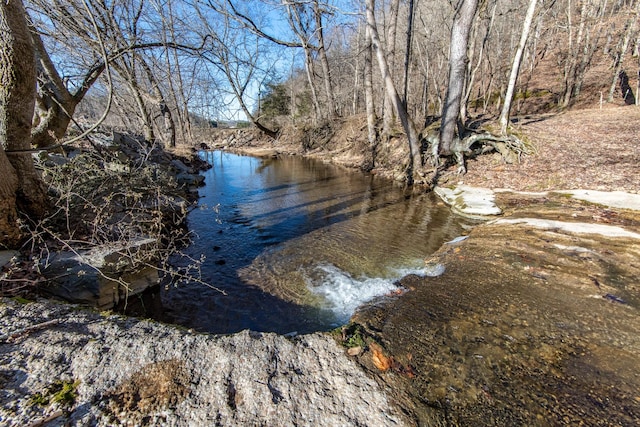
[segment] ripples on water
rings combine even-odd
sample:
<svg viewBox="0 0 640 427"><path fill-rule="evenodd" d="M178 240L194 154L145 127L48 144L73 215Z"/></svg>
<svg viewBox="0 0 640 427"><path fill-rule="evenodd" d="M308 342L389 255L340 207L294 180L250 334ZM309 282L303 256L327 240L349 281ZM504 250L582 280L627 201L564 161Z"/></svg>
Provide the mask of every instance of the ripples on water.
<svg viewBox="0 0 640 427"><path fill-rule="evenodd" d="M181 285L161 292L163 311L171 321L199 330L220 333L230 333L245 329L281 332L325 330L345 323L360 304L395 290L394 282L408 272L423 273L424 259L444 242L463 234L471 223L453 215L433 194L410 194L396 184L373 176L302 158L263 159L218 152L202 152L202 156L214 166L205 173L205 187L200 189L199 207L188 216L189 227L196 235L187 251L194 258L207 257L202 271L203 280L225 291L227 296L200 284Z"/></svg>

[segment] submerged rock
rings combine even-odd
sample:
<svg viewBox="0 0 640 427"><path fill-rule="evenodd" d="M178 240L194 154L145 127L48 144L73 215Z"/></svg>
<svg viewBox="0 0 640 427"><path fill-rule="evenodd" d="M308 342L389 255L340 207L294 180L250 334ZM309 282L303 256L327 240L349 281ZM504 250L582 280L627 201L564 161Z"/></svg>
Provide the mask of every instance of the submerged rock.
<svg viewBox="0 0 640 427"><path fill-rule="evenodd" d="M484 223L475 227L464 241L445 245L429 260L447 267L439 277L406 276L399 284L411 290L400 298L360 310L352 320L373 340L383 343L385 355L404 366L410 366L412 375L409 381L405 371L394 369L377 377L390 387L401 391L397 399L419 425L458 425L471 426L504 425L640 425L640 377L637 370L640 357L640 273L638 235L640 231L640 213L622 210L614 215L601 207L554 195L544 198L502 193L498 201L508 218ZM357 359L374 372L381 370L366 352Z"/></svg>

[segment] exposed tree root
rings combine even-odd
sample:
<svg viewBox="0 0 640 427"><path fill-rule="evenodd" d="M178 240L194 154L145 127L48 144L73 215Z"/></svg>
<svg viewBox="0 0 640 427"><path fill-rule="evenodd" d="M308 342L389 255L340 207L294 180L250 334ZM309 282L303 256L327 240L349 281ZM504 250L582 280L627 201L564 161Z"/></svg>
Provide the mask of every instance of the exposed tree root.
<svg viewBox="0 0 640 427"><path fill-rule="evenodd" d="M520 162L522 155L530 155L536 152L535 147L531 144L522 140L515 135L497 136L487 132L483 133L475 133L467 135L463 139L455 138L449 150L441 150L439 142L439 136L437 132L431 130L423 139L428 146L426 151L429 155L430 162L436 167L439 167L441 163L441 157L454 157L455 161L458 166L458 174L466 174L465 156L484 154L494 150L502 155L503 160L507 163L511 163Z"/></svg>

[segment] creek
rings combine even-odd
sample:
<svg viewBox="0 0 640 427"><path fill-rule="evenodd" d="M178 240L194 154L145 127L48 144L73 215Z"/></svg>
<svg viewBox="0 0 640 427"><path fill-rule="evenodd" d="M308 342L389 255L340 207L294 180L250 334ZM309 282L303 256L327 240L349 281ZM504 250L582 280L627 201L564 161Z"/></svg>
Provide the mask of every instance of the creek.
<svg viewBox="0 0 640 427"><path fill-rule="evenodd" d="M217 333L232 333L245 329L283 333L303 333L330 329L345 323L359 306L366 303L375 304L397 293L397 280L408 274L428 275L437 273L426 269L424 260L444 243L466 232L475 223L455 215L434 194L415 194L388 180L313 160L295 157L264 159L215 151L199 153L214 167L205 172L205 186L200 189L198 207L189 214L188 225L194 235L185 252L195 259L205 258L201 271L203 281L221 290L225 294L202 284L192 283L166 287L161 290L162 319L201 331Z"/></svg>

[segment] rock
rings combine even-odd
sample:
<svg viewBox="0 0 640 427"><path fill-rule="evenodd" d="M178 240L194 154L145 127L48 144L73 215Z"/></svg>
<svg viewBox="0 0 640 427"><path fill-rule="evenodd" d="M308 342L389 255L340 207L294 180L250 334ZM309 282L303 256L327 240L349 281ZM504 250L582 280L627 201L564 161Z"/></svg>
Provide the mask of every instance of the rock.
<svg viewBox="0 0 640 427"><path fill-rule="evenodd" d="M199 186L203 185L204 181L204 176L197 174L184 173L180 173L176 175L176 180L179 184L189 186Z"/></svg>
<svg viewBox="0 0 640 427"><path fill-rule="evenodd" d="M551 193L547 196L501 193L498 200L506 218L481 223L470 231L467 239L444 245L430 257L429 264L445 266L443 274L436 277L405 276L399 284L410 291L399 298L361 308L351 320L367 339L382 343L385 349L358 359L400 396L403 389L409 394L405 408L416 415L416 425L539 425L553 419L563 424L597 425L602 422L619 425L640 425L640 412L638 362L640 358L640 265L637 261L640 235L640 213L622 209L600 224L602 208ZM395 374L394 366L382 375L379 371L387 366L383 356L392 357L397 362L412 369L399 372L411 376L410 383Z"/></svg>
<svg viewBox="0 0 640 427"><path fill-rule="evenodd" d="M356 356L362 353L362 348L361 346L357 346L355 347L350 348L347 350L347 354L350 356Z"/></svg>
<svg viewBox="0 0 640 427"><path fill-rule="evenodd" d="M141 271L133 273L128 271L130 262L116 253L125 248L114 246L108 248L100 247L84 252L79 255L71 252L61 252L53 255L41 263L41 270L49 279L48 285L43 287L43 291L50 295L63 299L68 302L86 304L101 309L110 309L127 298L142 292L148 288L159 283L158 272L152 268L146 268ZM133 242L126 250L134 250L153 241L148 239L143 239L137 242Z"/></svg>
<svg viewBox="0 0 640 427"><path fill-rule="evenodd" d="M5 339L2 348L0 419L8 425L29 425L63 406L55 425L85 426L138 425L165 425L180 426L205 425L236 426L240 425L299 426L338 425L403 426L403 419L374 380L367 376L331 337L318 333L289 339L272 333L243 332L229 336L214 336L190 332L166 325L114 316L106 317L69 306L40 302L21 304L5 299L0 301L0 336L10 337L17 331L23 331L18 337ZM37 393L46 393L50 385L60 381L77 384L72 404L31 405L28 400Z"/></svg>
<svg viewBox="0 0 640 427"><path fill-rule="evenodd" d="M171 162L171 166L183 173L189 174L193 174L195 172L192 168L188 166L183 162L179 159L173 159Z"/></svg>
<svg viewBox="0 0 640 427"><path fill-rule="evenodd" d="M13 259L18 256L19 256L19 252L12 250L4 250L0 251L0 267L2 267L6 265Z"/></svg>
<svg viewBox="0 0 640 427"><path fill-rule="evenodd" d="M495 194L492 190L484 188L478 188L461 185L454 188L438 187L434 189L435 193L446 203L451 206L452 211L460 215L472 218L484 219L489 216L501 215L502 211L495 203Z"/></svg>
<svg viewBox="0 0 640 427"><path fill-rule="evenodd" d="M578 190L566 190L557 192L560 194L570 194L574 198L614 208L629 209L640 210L640 194L636 194L619 191L615 191L607 192L603 191L585 190L576 189Z"/></svg>

